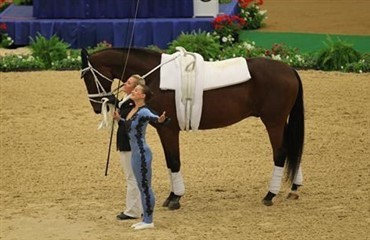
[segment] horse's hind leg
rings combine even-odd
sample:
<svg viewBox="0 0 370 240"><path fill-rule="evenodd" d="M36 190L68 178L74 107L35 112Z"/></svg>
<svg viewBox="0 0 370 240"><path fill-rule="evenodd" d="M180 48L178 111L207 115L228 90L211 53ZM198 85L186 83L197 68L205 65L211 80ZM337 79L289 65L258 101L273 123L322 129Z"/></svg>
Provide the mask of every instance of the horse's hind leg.
<svg viewBox="0 0 370 240"><path fill-rule="evenodd" d="M277 125L265 123L269 136L273 151L274 168L272 178L269 186L269 190L262 202L267 206L273 205L272 199L279 193L281 186L282 179L284 174L284 166L286 161L287 155L287 145L285 137L286 133L286 123L277 124ZM300 165L297 172L295 175L291 189L291 191L287 198L290 199L298 199L297 189L301 186L303 181L303 177L301 167Z"/></svg>
<svg viewBox="0 0 370 240"><path fill-rule="evenodd" d="M302 186L303 180L303 176L301 167L300 165L293 181L292 188L291 186L291 191L288 195L287 197L288 199L292 199L294 200L299 198L299 196L297 192L299 187Z"/></svg>
<svg viewBox="0 0 370 240"><path fill-rule="evenodd" d="M269 187L269 191L263 199L263 203L267 206L273 205L272 199L279 193L281 186L282 179L284 174L284 168L285 160L287 156L287 150L284 145L284 138L285 122L278 124L265 124L266 128L268 132L270 141L272 146L274 163L273 174L270 183Z"/></svg>

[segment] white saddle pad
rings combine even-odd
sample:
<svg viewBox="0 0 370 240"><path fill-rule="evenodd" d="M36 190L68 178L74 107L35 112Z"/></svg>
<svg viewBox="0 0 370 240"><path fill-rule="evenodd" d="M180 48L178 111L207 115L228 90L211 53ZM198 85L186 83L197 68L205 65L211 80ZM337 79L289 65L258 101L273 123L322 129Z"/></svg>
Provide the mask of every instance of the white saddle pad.
<svg viewBox="0 0 370 240"><path fill-rule="evenodd" d="M179 123L180 130L189 130L187 126L190 125L192 130L197 130L201 119L203 91L211 90L241 83L246 81L251 78L245 58L234 58L216 62L208 62L204 61L201 55L195 53L195 65L194 70L191 74L193 79L189 80L184 77L189 78L189 72L183 71L192 59L190 56L184 57L179 51L171 55L162 54L161 64L165 63L160 70L160 89L165 90L175 90L177 116ZM190 112L185 103L184 99L189 98L189 91L192 97ZM193 88L189 90L183 86L188 85Z"/></svg>
<svg viewBox="0 0 370 240"><path fill-rule="evenodd" d="M225 87L232 85L238 84L248 80L251 78L247 63L245 58L239 57L215 62L211 62L203 61L203 68L198 70L203 72L204 79L199 79L203 81L203 87L204 91ZM177 82L181 82L181 76L180 59L176 57L181 53L177 52L171 55L166 54L162 54L162 63L171 60L169 59L177 58L174 60L169 62L161 67L160 74L160 88L163 90L176 90Z"/></svg>

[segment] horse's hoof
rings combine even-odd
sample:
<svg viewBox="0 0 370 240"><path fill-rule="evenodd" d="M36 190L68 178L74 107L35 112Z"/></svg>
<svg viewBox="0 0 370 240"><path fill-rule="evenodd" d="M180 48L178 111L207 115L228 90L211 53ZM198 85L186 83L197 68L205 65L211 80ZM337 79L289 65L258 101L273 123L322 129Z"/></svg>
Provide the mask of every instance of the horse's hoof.
<svg viewBox="0 0 370 240"><path fill-rule="evenodd" d="M169 207L170 201L170 199L168 198L163 202L162 207Z"/></svg>
<svg viewBox="0 0 370 240"><path fill-rule="evenodd" d="M290 192L287 197L287 199L296 200L300 197L299 196L297 193Z"/></svg>
<svg viewBox="0 0 370 240"><path fill-rule="evenodd" d="M272 206L273 204L272 200L268 200L264 199L262 201L265 206Z"/></svg>
<svg viewBox="0 0 370 240"><path fill-rule="evenodd" d="M176 196L172 191L169 196L167 198L163 203L162 206L164 207L168 207L170 203Z"/></svg>
<svg viewBox="0 0 370 240"><path fill-rule="evenodd" d="M181 206L179 201L170 201L168 205L168 209L171 210L175 210L180 209Z"/></svg>

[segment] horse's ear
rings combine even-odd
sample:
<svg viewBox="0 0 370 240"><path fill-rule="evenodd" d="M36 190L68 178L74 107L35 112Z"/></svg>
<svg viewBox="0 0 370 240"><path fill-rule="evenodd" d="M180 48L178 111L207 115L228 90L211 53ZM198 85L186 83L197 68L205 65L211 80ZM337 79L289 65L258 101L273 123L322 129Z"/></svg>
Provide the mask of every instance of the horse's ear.
<svg viewBox="0 0 370 240"><path fill-rule="evenodd" d="M86 48L82 48L81 51L81 57L84 58L88 58L89 56L89 54Z"/></svg>
<svg viewBox="0 0 370 240"><path fill-rule="evenodd" d="M82 48L81 50L84 54L89 55L89 54L86 48Z"/></svg>
<svg viewBox="0 0 370 240"><path fill-rule="evenodd" d="M86 69L84 68L88 67L88 59L89 55L88 51L84 48L82 48L81 51L81 55L82 69Z"/></svg>

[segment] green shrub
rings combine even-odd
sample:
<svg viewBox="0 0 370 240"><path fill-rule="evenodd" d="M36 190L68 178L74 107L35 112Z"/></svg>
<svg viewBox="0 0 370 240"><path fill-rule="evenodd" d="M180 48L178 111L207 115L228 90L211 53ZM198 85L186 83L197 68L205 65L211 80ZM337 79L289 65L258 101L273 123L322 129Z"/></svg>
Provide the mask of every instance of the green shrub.
<svg viewBox="0 0 370 240"><path fill-rule="evenodd" d="M67 53L67 57L63 59L52 62L52 64L51 69L56 70L79 70L81 67L81 61L80 50L74 50L69 50Z"/></svg>
<svg viewBox="0 0 370 240"><path fill-rule="evenodd" d="M75 58L69 58L68 56L68 58L58 61L53 62L51 69L56 70L79 70L81 67L81 59Z"/></svg>
<svg viewBox="0 0 370 240"><path fill-rule="evenodd" d="M8 31L8 27L6 23L0 23L0 48L8 48L12 46L14 42L12 38L9 35L7 31Z"/></svg>
<svg viewBox="0 0 370 240"><path fill-rule="evenodd" d="M193 32L188 34L183 33L175 40L170 45L168 49L161 49L156 46L148 46L148 48L162 53L171 53L175 52L177 46L184 47L187 51L201 54L206 61L215 61L238 57L252 58L253 57L267 57L278 61L282 61L297 69L323 69L318 66L318 52L300 54L298 49L282 44L274 44L270 49L266 49L256 46L254 42L248 41L238 43L228 46L220 44L219 40L214 38L211 33L201 32L197 33ZM13 71L30 71L51 69L56 70L78 70L81 66L80 50L76 49L67 49L69 45L64 43L54 36L49 41L40 35L39 34L31 47L32 55L10 55L0 56L0 71L4 72ZM365 72L370 72L370 53L361 55L342 42L339 44L332 42L328 47L338 54L349 55L344 59L349 59L348 63L338 64L339 68L335 69L328 67L324 69L360 73ZM111 47L111 44L104 41L92 48L88 48L90 53L98 51L98 50ZM332 56L328 53L328 59L327 63L333 64L329 60L336 59L337 55ZM45 58L50 60L45 62Z"/></svg>
<svg viewBox="0 0 370 240"><path fill-rule="evenodd" d="M207 32L198 32L194 32L194 31L188 34L182 32L178 37L178 38L171 42L167 51L168 53L172 53L176 52L176 47L180 46L186 49L186 51L199 53L206 60L212 60L216 59L219 55L221 51L221 46L218 41Z"/></svg>
<svg viewBox="0 0 370 240"><path fill-rule="evenodd" d="M284 62L291 66L298 68L305 68L305 58L300 54L299 53L299 49L294 47L289 46L284 43L280 43L278 44L274 44L271 49L266 50L265 52L265 56L270 58Z"/></svg>
<svg viewBox="0 0 370 240"><path fill-rule="evenodd" d="M304 70L312 69L316 69L316 58L315 53L309 52L311 53L305 53L301 55L304 61L300 61L299 63L293 64L289 64L293 67L297 69L306 69Z"/></svg>
<svg viewBox="0 0 370 240"><path fill-rule="evenodd" d="M166 53L166 50L164 50L155 45L150 45L145 48L161 53Z"/></svg>
<svg viewBox="0 0 370 240"><path fill-rule="evenodd" d="M39 59L35 59L33 56L29 55L8 55L4 56L0 56L0 70L1 72L20 71L29 71L42 70L46 69L46 68L43 62Z"/></svg>
<svg viewBox="0 0 370 240"><path fill-rule="evenodd" d="M1 33L0 36L0 48L8 48L12 46L14 42L12 38L6 33Z"/></svg>
<svg viewBox="0 0 370 240"><path fill-rule="evenodd" d="M102 50L107 48L111 48L112 47L112 43L111 45L110 43L106 41L104 41L97 43L98 44L94 47L88 47L87 50L89 53L90 54L94 53L94 52Z"/></svg>
<svg viewBox="0 0 370 240"><path fill-rule="evenodd" d="M32 51L32 55L37 59L39 59L43 62L46 67L47 68L51 68L53 62L62 60L63 59L67 57L67 51L70 45L62 41L55 35L52 36L49 40L44 37L39 33L38 33L35 40L31 38L31 42L30 47Z"/></svg>
<svg viewBox="0 0 370 240"><path fill-rule="evenodd" d="M31 5L33 4L33 0L13 0L13 3L16 5Z"/></svg>
<svg viewBox="0 0 370 240"><path fill-rule="evenodd" d="M4 3L0 3L0 13L4 11L10 4L11 3L5 2Z"/></svg>
<svg viewBox="0 0 370 240"><path fill-rule="evenodd" d="M243 58L258 57L263 56L265 50L262 48L255 46L255 43L250 41L246 41L244 42L236 43L231 46L224 47L220 56L219 55L219 60L223 60L236 57L245 57Z"/></svg>
<svg viewBox="0 0 370 240"><path fill-rule="evenodd" d="M366 72L370 72L370 53L365 53L367 54L363 54L358 62L354 62L347 65L344 69L345 72L355 72L359 73Z"/></svg>
<svg viewBox="0 0 370 240"><path fill-rule="evenodd" d="M318 53L316 64L317 68L321 70L327 71L340 70L344 70L347 65L358 62L361 58L361 54L354 49L351 45L339 39L339 37L337 41L333 41L329 36L326 43L325 41L326 48L322 49Z"/></svg>

